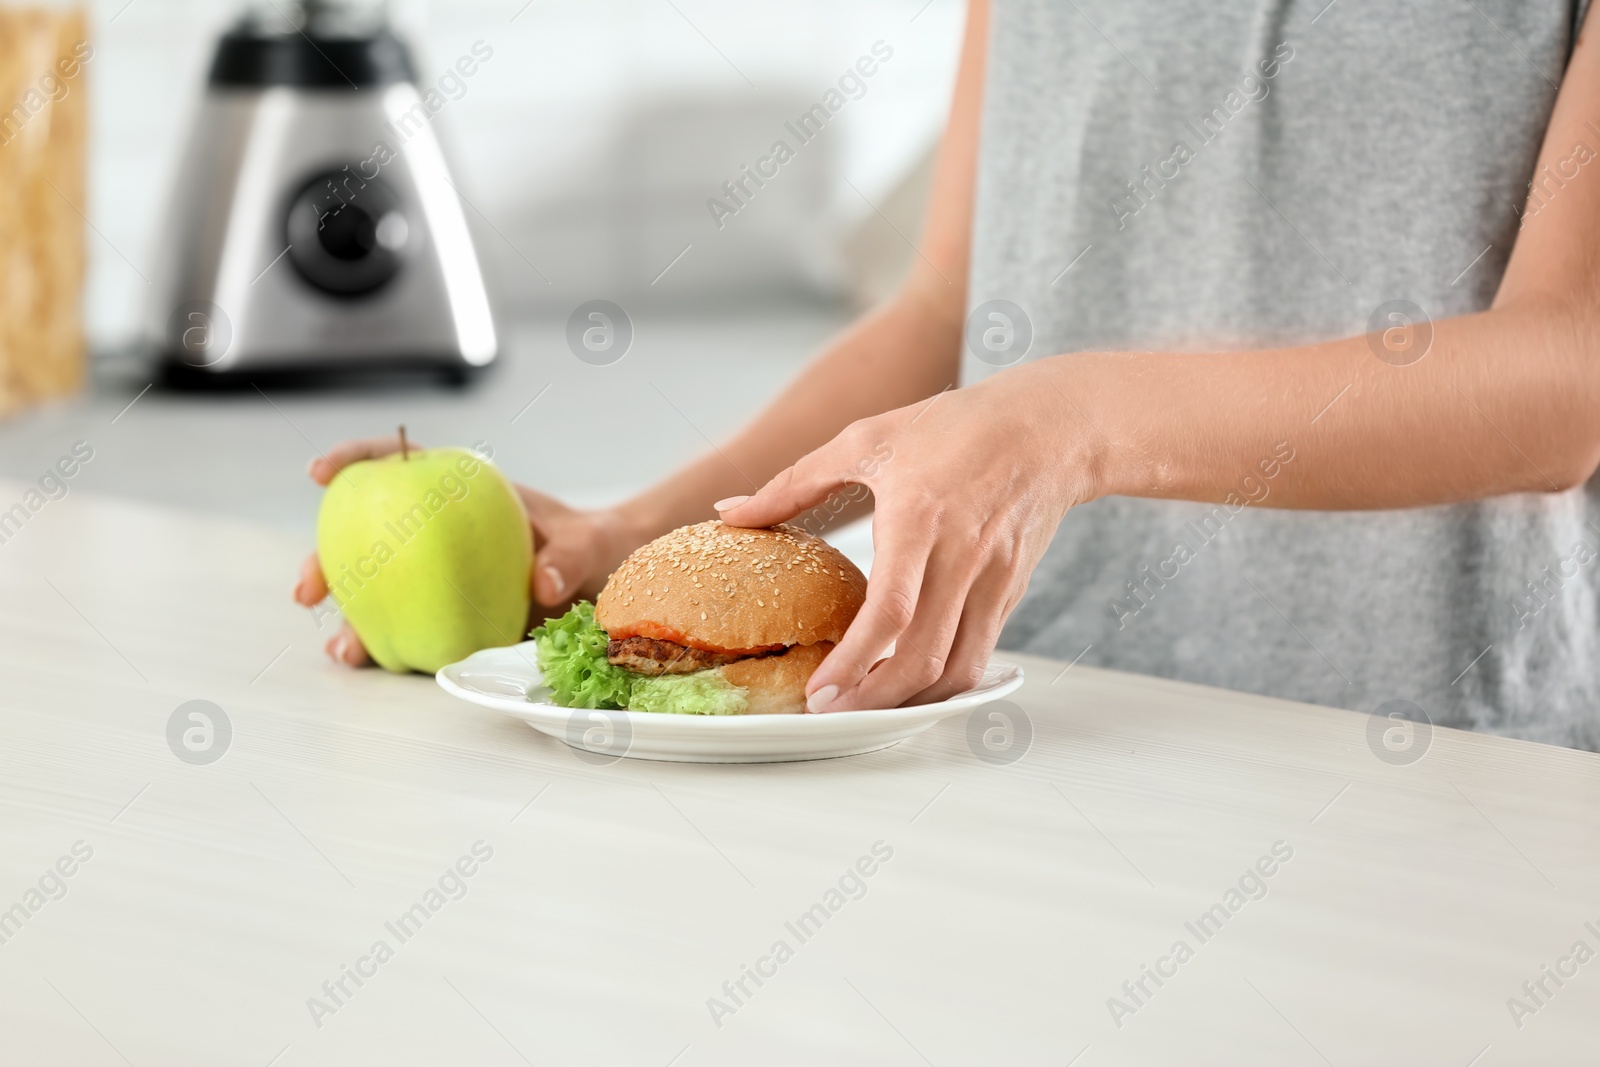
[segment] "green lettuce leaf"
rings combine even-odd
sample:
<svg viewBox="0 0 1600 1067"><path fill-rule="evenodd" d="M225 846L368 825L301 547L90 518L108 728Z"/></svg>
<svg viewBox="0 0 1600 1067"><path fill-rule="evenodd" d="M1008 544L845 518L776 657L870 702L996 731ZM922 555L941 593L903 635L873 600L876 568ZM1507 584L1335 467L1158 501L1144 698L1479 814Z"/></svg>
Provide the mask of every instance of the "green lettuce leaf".
<svg viewBox="0 0 1600 1067"><path fill-rule="evenodd" d="M724 678L720 669L709 669L683 675L665 675L657 677L635 676L627 709L636 711L674 714L727 715L742 715L748 708L747 690L733 685Z"/></svg>
<svg viewBox="0 0 1600 1067"><path fill-rule="evenodd" d="M742 715L748 708L747 691L727 681L718 668L684 675L642 676L615 666L605 660L609 635L594 622L594 606L586 601L576 604L568 613L531 631L536 648L536 657L546 685L552 690L556 703L569 708L622 709L663 714Z"/></svg>
<svg viewBox="0 0 1600 1067"><path fill-rule="evenodd" d="M557 703L563 707L593 709L619 709L627 706L631 683L631 674L606 661L608 635L594 623L593 604L586 601L576 605L559 619L549 621L530 632L536 646L536 657L546 685L552 690Z"/></svg>

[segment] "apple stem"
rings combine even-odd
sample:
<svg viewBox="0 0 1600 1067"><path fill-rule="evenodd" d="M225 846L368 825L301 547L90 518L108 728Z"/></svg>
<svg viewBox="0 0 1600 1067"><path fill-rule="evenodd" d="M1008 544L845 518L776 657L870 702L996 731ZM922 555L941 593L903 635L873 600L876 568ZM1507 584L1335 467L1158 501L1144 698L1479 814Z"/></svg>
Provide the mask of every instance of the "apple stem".
<svg viewBox="0 0 1600 1067"><path fill-rule="evenodd" d="M404 425L400 425L398 431L400 450L403 461L409 461L409 448L405 429Z"/></svg>

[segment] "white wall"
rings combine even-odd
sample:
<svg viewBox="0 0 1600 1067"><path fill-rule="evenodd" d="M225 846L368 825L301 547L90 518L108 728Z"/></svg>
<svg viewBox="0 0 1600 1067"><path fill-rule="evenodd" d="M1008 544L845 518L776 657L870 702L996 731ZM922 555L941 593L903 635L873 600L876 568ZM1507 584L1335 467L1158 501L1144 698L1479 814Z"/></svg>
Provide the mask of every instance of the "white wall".
<svg viewBox="0 0 1600 1067"><path fill-rule="evenodd" d="M438 119L466 192L494 225L478 228L481 252L507 304L538 304L623 294L704 305L835 290L843 277L837 257L843 234L873 212L845 181L874 201L888 192L936 138L948 103L962 18L958 1L880 0L456 0L398 0L397 17L416 45L423 78L435 78L480 38L496 53ZM91 269L88 306L91 336L102 348L125 342L135 328L150 264L158 254L168 181L217 36L238 7L206 0L94 0L96 56L90 67L94 109L91 155ZM895 49L866 91L745 210L717 230L704 206L721 182L783 135L782 121L816 100L878 39ZM648 282L688 242L694 247L657 287ZM526 265L529 259L551 279L547 285Z"/></svg>

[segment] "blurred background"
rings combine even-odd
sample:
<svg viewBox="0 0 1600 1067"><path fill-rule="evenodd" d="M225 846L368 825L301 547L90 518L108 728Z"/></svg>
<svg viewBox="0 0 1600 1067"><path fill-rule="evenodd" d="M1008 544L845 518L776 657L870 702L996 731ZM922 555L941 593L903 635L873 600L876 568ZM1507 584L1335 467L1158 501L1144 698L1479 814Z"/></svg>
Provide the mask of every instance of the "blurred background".
<svg viewBox="0 0 1600 1067"><path fill-rule="evenodd" d="M371 382L329 389L268 386L203 392L169 390L140 353L141 337L160 283L157 267L177 240L168 210L219 36L239 17L244 5L216 0L101 0L53 7L58 19L81 9L92 54L50 110L66 145L36 161L32 193L18 194L19 139L0 144L0 190L23 225L0 225L0 262L15 305L46 270L62 309L44 332L17 327L29 309L9 306L0 363L0 474L33 481L80 439L95 451L69 487L254 519L310 536L319 492L304 476L306 461L341 438L391 432L400 421L423 443L479 445L513 477L583 505L617 499L659 476L738 425L851 315L889 292L913 260L929 166L951 93L963 12L956 0L396 0L387 13L414 51L420 85L436 84L465 56L492 52L433 117L484 273L499 332L498 364L469 387ZM786 130L877 45L893 51L864 86L736 215L716 220L706 203L780 139L799 144ZM623 358L601 365L578 359L567 340L567 319L581 303L614 301L632 322L633 340ZM0 92L0 128L33 83L15 31L8 50L0 21ZM75 368L69 314L82 329L81 376ZM82 247L81 290L73 290L72 243Z"/></svg>

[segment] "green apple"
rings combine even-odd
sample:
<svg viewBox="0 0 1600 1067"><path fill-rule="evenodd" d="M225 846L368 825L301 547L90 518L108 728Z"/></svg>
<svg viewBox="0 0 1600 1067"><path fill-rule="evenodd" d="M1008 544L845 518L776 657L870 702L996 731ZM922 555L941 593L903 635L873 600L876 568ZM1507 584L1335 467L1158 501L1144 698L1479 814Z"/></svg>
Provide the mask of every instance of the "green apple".
<svg viewBox="0 0 1600 1067"><path fill-rule="evenodd" d="M517 643L527 630L533 555L532 534L522 501L507 480L490 463L460 448L406 451L345 467L328 485L316 523L319 559L332 596L374 660L389 671L435 671L480 649Z"/></svg>

